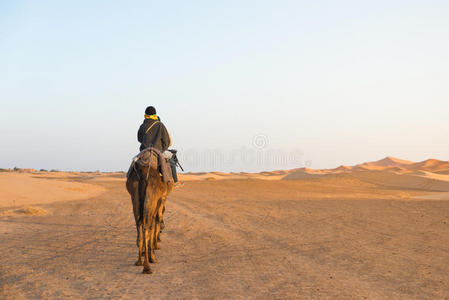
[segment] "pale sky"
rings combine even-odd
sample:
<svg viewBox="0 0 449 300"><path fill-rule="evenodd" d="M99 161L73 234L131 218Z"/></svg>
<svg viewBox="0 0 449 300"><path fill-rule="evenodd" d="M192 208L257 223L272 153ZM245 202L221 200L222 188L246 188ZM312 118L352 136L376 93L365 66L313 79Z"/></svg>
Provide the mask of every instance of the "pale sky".
<svg viewBox="0 0 449 300"><path fill-rule="evenodd" d="M170 132L186 171L258 171L301 167L328 168L380 159L388 155L415 161L433 158L449 161L449 2L441 0L351 1L106 1L14 1L2 0L0 6L0 169L17 167L69 170L126 170L139 147L136 136L146 106L153 105Z"/></svg>

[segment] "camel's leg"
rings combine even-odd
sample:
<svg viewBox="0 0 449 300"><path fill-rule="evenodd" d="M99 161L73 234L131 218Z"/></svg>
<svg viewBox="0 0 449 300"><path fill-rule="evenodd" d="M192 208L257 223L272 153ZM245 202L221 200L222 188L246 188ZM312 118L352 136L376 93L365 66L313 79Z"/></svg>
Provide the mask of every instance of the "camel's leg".
<svg viewBox="0 0 449 300"><path fill-rule="evenodd" d="M144 249L143 248L143 231L142 222L140 214L140 204L138 200L137 200L133 206L137 233L137 245L139 253L138 258L138 259L135 263L136 266L141 266L142 264L142 257ZM137 193L136 198L137 199L139 199Z"/></svg>
<svg viewBox="0 0 449 300"><path fill-rule="evenodd" d="M153 249L157 250L160 249L160 248L158 244L160 232L160 227L159 216L156 216L156 219L154 231L153 248Z"/></svg>
<svg viewBox="0 0 449 300"><path fill-rule="evenodd" d="M165 223L163 217L160 221L160 227L161 231L165 229Z"/></svg>
<svg viewBox="0 0 449 300"><path fill-rule="evenodd" d="M137 245L139 250L138 259L135 264L137 266L142 266L142 262L143 246L143 239L142 224L139 224L137 227Z"/></svg>
<svg viewBox="0 0 449 300"><path fill-rule="evenodd" d="M163 230L165 227L165 225L164 221L163 216L165 212L165 208L166 198L165 196L162 203L162 208L160 216L161 224L161 229Z"/></svg>
<svg viewBox="0 0 449 300"><path fill-rule="evenodd" d="M146 274L151 274L152 272L150 265L149 256L150 249L149 248L149 233L150 235L148 224L147 222L144 222L143 230L144 236L145 253L144 260L144 264L143 273Z"/></svg>
<svg viewBox="0 0 449 300"><path fill-rule="evenodd" d="M157 236L157 242L161 242L161 240L160 236L162 231L165 227L164 218L163 220L163 215L165 211L165 207L166 197L163 197L162 200L161 205L159 209L159 230Z"/></svg>
<svg viewBox="0 0 449 300"><path fill-rule="evenodd" d="M154 213L151 219L151 227L149 231L150 236L149 239L148 243L149 249L149 259L151 263L156 263L157 261L155 257L154 250L155 231L155 230L156 217Z"/></svg>
<svg viewBox="0 0 449 300"><path fill-rule="evenodd" d="M137 239L136 243L139 250L139 254L138 259L135 263L136 266L142 266L143 243L142 226L141 211L141 207L139 195L139 183L134 172L131 177L127 180L126 185L128 191L131 196L132 203L133 207L133 213L135 218L135 222L137 234Z"/></svg>
<svg viewBox="0 0 449 300"><path fill-rule="evenodd" d="M164 202L164 198L160 198L158 202L159 205L158 206L156 218L155 238L154 241L154 249L160 249L158 242L160 241L161 225L162 216L163 212Z"/></svg>

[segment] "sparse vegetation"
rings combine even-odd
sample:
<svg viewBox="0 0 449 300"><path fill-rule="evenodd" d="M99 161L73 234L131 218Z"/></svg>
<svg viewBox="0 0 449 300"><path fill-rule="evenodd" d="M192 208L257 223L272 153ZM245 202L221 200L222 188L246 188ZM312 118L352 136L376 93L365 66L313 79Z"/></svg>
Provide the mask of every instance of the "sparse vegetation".
<svg viewBox="0 0 449 300"><path fill-rule="evenodd" d="M29 207L25 207L18 209L12 210L8 210L0 211L0 216L21 216L19 215L26 216L40 216L47 215L48 213L49 212L39 207L27 206Z"/></svg>

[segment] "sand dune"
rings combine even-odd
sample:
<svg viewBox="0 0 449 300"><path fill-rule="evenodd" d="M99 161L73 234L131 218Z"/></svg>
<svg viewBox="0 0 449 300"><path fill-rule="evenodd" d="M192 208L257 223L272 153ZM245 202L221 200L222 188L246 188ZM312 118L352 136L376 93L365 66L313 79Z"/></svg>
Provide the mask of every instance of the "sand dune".
<svg viewBox="0 0 449 300"><path fill-rule="evenodd" d="M347 166L342 165L334 169L331 169L331 171L338 172L336 173L349 171L353 168L349 166Z"/></svg>
<svg viewBox="0 0 449 300"><path fill-rule="evenodd" d="M386 157L386 158L373 162L368 162L354 166L358 167L371 170L381 170L390 167L394 167L405 166L413 164L413 162L396 158L392 157Z"/></svg>
<svg viewBox="0 0 449 300"><path fill-rule="evenodd" d="M293 172L282 177L283 180L289 180L306 179L310 179L322 177L322 176L326 174L315 173L309 172L305 170L298 170L294 172Z"/></svg>
<svg viewBox="0 0 449 300"><path fill-rule="evenodd" d="M449 170L449 162L437 160L435 159L430 159L428 160L410 165L407 169L410 170L417 170L435 172L448 172Z"/></svg>
<svg viewBox="0 0 449 300"><path fill-rule="evenodd" d="M407 172L408 171L425 171L434 172L449 171L449 161L442 161L434 159L429 159L422 162L414 163L415 162L406 161L390 157L384 159L376 162L360 164L355 167L360 166L366 169L377 170L395 170Z"/></svg>
<svg viewBox="0 0 449 300"><path fill-rule="evenodd" d="M436 172L445 172L449 171L449 162L433 159L429 159L422 162L417 163L413 162L392 157L387 157L378 161L364 163L353 166L341 166L335 169L330 169L335 172L342 171L362 171L366 170L391 171L403 172L420 170L425 171Z"/></svg>
<svg viewBox="0 0 449 300"><path fill-rule="evenodd" d="M40 173L0 173L0 207L18 207L26 205L51 203L58 201L64 201L82 199L97 196L105 190L98 186L79 182L67 181L68 178L73 178L80 175L70 173L58 172L57 174L53 173L42 172Z"/></svg>

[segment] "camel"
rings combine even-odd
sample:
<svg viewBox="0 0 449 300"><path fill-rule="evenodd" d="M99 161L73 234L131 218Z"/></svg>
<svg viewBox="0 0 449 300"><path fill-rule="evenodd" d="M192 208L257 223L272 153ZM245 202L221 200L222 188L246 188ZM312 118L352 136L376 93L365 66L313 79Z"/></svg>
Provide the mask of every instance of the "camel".
<svg viewBox="0 0 449 300"><path fill-rule="evenodd" d="M137 157L132 167L133 169L129 172L126 184L127 189L131 197L137 232L138 259L135 264L137 266L143 266L143 274L152 274L150 263L155 263L156 259L154 254L154 250L159 248L158 241L160 241L161 224L164 225L163 218L165 207L166 198L173 188L173 181L163 182L158 167L158 158L154 149L149 148L142 151ZM142 264L142 256L144 256L144 260Z"/></svg>

